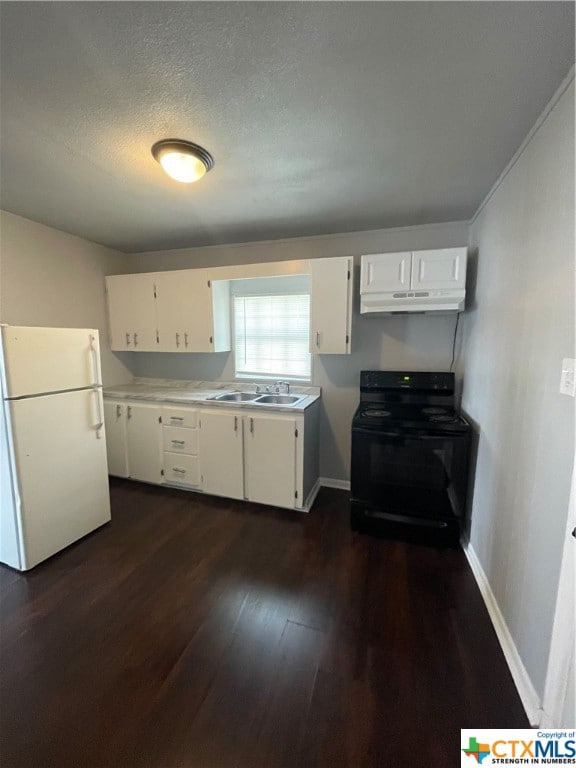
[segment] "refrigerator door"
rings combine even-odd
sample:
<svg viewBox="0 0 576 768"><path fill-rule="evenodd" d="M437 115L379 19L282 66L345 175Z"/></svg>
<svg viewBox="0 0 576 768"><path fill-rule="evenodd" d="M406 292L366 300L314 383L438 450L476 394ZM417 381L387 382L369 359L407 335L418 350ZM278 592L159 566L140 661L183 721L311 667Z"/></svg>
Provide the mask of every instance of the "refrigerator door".
<svg viewBox="0 0 576 768"><path fill-rule="evenodd" d="M27 399L11 401L9 406L13 440L13 448L20 502L21 550L22 569L27 570L111 519L107 473L106 444L102 423L103 405L101 389L94 388Z"/></svg>
<svg viewBox="0 0 576 768"><path fill-rule="evenodd" d="M43 328L30 327L2 326L2 337L3 366L6 385L4 397L14 398L101 385L99 339L97 330L91 329Z"/></svg>

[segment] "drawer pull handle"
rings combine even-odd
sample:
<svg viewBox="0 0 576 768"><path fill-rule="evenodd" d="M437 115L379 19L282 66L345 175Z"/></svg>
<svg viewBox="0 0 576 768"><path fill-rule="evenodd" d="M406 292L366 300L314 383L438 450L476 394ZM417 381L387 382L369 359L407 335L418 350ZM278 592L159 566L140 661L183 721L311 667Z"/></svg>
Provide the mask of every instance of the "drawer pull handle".
<svg viewBox="0 0 576 768"><path fill-rule="evenodd" d="M119 418L121 417L122 411L121 405L117 404L116 407L116 417Z"/></svg>
<svg viewBox="0 0 576 768"><path fill-rule="evenodd" d="M126 345L129 346L130 346L130 335L127 331L126 333Z"/></svg>
<svg viewBox="0 0 576 768"><path fill-rule="evenodd" d="M132 418L132 406L128 406L127 409L127 418L130 419Z"/></svg>
<svg viewBox="0 0 576 768"><path fill-rule="evenodd" d="M170 417L171 421L177 421L181 422L185 420L184 419L183 417L176 417L172 416Z"/></svg>
<svg viewBox="0 0 576 768"><path fill-rule="evenodd" d="M237 432L238 428L238 418L236 415L234 418L234 431Z"/></svg>
<svg viewBox="0 0 576 768"><path fill-rule="evenodd" d="M138 333L134 333L134 345L135 347L138 346Z"/></svg>
<svg viewBox="0 0 576 768"><path fill-rule="evenodd" d="M250 418L250 432L253 433L254 431L254 422L253 418Z"/></svg>
<svg viewBox="0 0 576 768"><path fill-rule="evenodd" d="M185 346L187 349L188 345L188 334L186 331L184 335L185 339Z"/></svg>
<svg viewBox="0 0 576 768"><path fill-rule="evenodd" d="M186 470L178 468L173 468L173 472L180 474L186 474Z"/></svg>
<svg viewBox="0 0 576 768"><path fill-rule="evenodd" d="M174 440L174 439L170 442L175 445L182 445L182 447L185 443L185 441L183 440Z"/></svg>

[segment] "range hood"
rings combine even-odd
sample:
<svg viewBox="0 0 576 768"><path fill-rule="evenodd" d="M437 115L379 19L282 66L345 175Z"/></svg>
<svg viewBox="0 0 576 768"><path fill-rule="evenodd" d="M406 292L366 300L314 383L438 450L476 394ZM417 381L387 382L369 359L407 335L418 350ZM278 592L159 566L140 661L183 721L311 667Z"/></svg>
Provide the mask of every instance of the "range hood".
<svg viewBox="0 0 576 768"><path fill-rule="evenodd" d="M360 304L360 314L378 313L389 314L407 313L452 312L463 311L465 303L465 287L467 248L461 247L443 249L363 255L361 259Z"/></svg>
<svg viewBox="0 0 576 768"><path fill-rule="evenodd" d="M361 294L360 314L373 313L385 313L389 314L423 312L458 312L464 310L465 296L465 289L458 290L414 291L403 291Z"/></svg>

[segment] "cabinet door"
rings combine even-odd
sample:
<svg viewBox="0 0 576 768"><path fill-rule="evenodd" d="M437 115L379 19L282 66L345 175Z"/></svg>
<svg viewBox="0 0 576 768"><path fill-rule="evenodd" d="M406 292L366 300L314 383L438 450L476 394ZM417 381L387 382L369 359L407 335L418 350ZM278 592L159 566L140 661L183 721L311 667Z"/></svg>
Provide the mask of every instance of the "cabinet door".
<svg viewBox="0 0 576 768"><path fill-rule="evenodd" d="M212 283L206 270L197 269L158 273L156 277L159 342L159 351L187 352L214 352L230 350L229 313L229 302L228 281Z"/></svg>
<svg viewBox="0 0 576 768"><path fill-rule="evenodd" d="M411 252L396 252L392 253L362 255L361 260L361 293L378 293L401 290L406 290L410 288L411 265Z"/></svg>
<svg viewBox="0 0 576 768"><path fill-rule="evenodd" d="M127 406L123 403L111 402L104 400L104 411L108 468L108 474L120 477L128 477L127 447L126 428L126 416Z"/></svg>
<svg viewBox="0 0 576 768"><path fill-rule="evenodd" d="M418 251L414 251L412 259L411 289L432 289L436 290L447 289L457 289L465 287L467 248L452 248L448 249Z"/></svg>
<svg viewBox="0 0 576 768"><path fill-rule="evenodd" d="M157 347L156 335L155 274L142 274L112 276L106 278L111 346L112 350L151 351L156 351Z"/></svg>
<svg viewBox="0 0 576 768"><path fill-rule="evenodd" d="M186 293L186 297L183 328L184 332L185 351L192 352L209 352L214 351L214 335L212 301L212 287L205 270L189 270L182 284Z"/></svg>
<svg viewBox="0 0 576 768"><path fill-rule="evenodd" d="M129 404L127 408L127 434L129 474L130 478L158 484L162 482L162 454L160 414L161 406L142 404Z"/></svg>
<svg viewBox="0 0 576 768"><path fill-rule="evenodd" d="M352 259L346 257L314 259L310 261L311 292L310 301L310 351L314 354L349 354L351 350L350 340L351 328L352 272Z"/></svg>
<svg viewBox="0 0 576 768"><path fill-rule="evenodd" d="M202 488L205 492L226 497L240 499L244 498L243 464L242 415L235 412L220 412L206 410L200 413L200 423L199 450Z"/></svg>
<svg viewBox="0 0 576 768"><path fill-rule="evenodd" d="M296 425L294 420L288 418L269 415L246 415L244 421L245 463L245 496L251 501L289 508L296 506Z"/></svg>
<svg viewBox="0 0 576 768"><path fill-rule="evenodd" d="M212 323L210 289L204 270L185 270L181 271L158 273L156 282L159 341L159 351L188 352L211 351Z"/></svg>

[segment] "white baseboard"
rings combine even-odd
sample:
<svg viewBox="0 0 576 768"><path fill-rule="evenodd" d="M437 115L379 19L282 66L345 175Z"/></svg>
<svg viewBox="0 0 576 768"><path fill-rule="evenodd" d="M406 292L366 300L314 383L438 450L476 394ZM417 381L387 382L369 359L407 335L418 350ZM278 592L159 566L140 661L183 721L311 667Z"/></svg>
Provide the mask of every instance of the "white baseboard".
<svg viewBox="0 0 576 768"><path fill-rule="evenodd" d="M483 568L474 549L471 544L463 542L462 546L482 596L513 679L527 716L532 727L538 726L542 716L542 704L519 654Z"/></svg>
<svg viewBox="0 0 576 768"><path fill-rule="evenodd" d="M332 478L320 477L319 480L320 485L324 487L333 488L350 491L350 481L343 480Z"/></svg>
<svg viewBox="0 0 576 768"><path fill-rule="evenodd" d="M303 506L299 511L307 513L309 512L312 506L321 487L320 479L317 479L313 487L307 497Z"/></svg>

